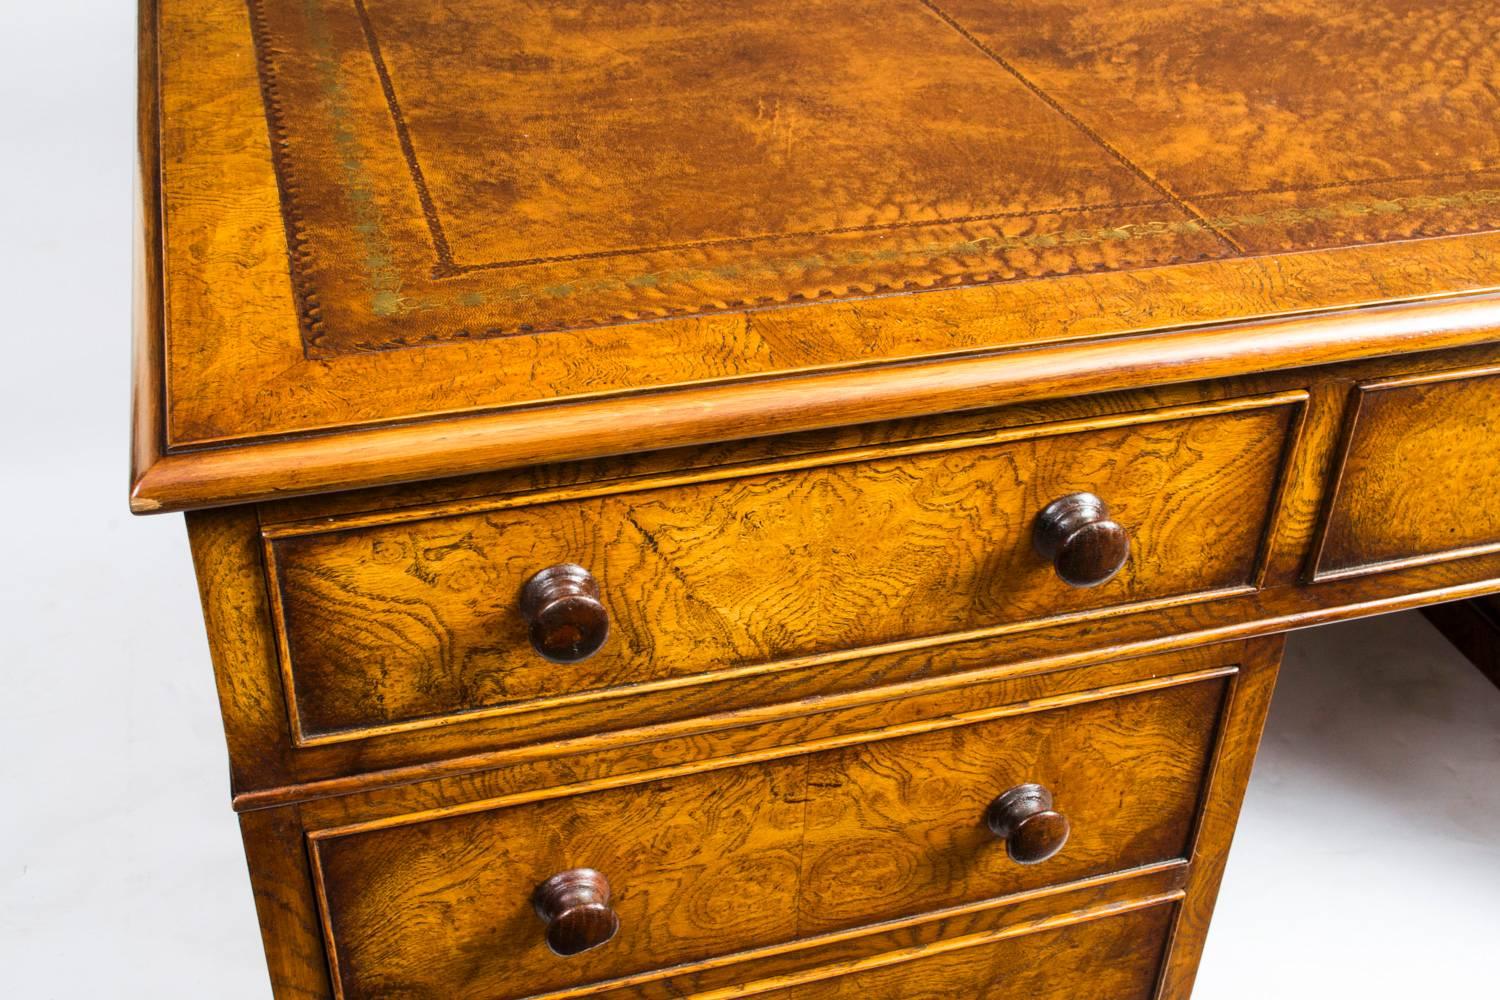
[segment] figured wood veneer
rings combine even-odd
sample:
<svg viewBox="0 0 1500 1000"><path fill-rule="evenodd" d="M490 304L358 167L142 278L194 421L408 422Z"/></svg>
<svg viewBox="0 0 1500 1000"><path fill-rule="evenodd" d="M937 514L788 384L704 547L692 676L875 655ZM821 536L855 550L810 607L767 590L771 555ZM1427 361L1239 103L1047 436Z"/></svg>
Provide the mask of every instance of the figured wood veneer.
<svg viewBox="0 0 1500 1000"><path fill-rule="evenodd" d="M746 765L556 796L503 808L468 807L456 815L401 817L314 834L315 861L344 996L516 997L711 957L731 941L738 947L765 946L1186 856L1232 668L1183 675L1131 694L1130 689L1068 698L998 719ZM611 943L561 963L551 951L529 906L533 887L561 869L596 868L609 878L621 930ZM985 824L987 807L998 794L1033 777L1067 799L1074 834L1059 854L1042 864L1018 865Z"/></svg>
<svg viewBox="0 0 1500 1000"><path fill-rule="evenodd" d="M1443 372L1376 381L1358 386L1345 437L1344 452L1314 569L1315 579L1347 577L1402 566L1500 551L1500 395L1500 369Z"/></svg>
<svg viewBox="0 0 1500 1000"><path fill-rule="evenodd" d="M798 716L816 707L841 721L915 710L952 686L1245 637L1487 593L1500 573L1500 554L1457 559L1305 586L1304 572L1333 471L1352 383L1495 363L1494 349L1393 358L1316 370L1037 403L997 410L555 465L193 515L189 521L226 720L236 803L243 809L570 754L594 755L663 738L702 738L740 726L771 724L756 740L799 729ZM527 706L524 711L471 712L445 717L442 725L310 743L293 739L265 572L262 533L290 537L336 524L353 528L413 522L550 499L607 494L707 478L733 479L768 463L826 463L825 453L989 435L1000 429L1029 437L1039 425L1120 416L1131 422L1141 411L1304 390L1309 394L1298 442L1285 458L1285 480L1265 549L1262 590L1189 601L1101 607L1065 615L737 667L619 689L609 697Z"/></svg>
<svg viewBox="0 0 1500 1000"><path fill-rule="evenodd" d="M988 445L961 438L806 459L783 471L709 477L652 490L612 489L595 497L522 505L520 498L470 513L341 528L336 523L270 531L267 549L294 717L303 741L357 737L403 725L431 724L448 714L596 700L613 689L698 677L702 683L725 669L1025 620L1254 586L1276 489L1302 396L1285 395L1000 433ZM1052 499L1086 486L1104 495L1133 538L1133 558L1112 584L1081 592L1058 578L1032 547L1033 522ZM613 626L612 638L589 658L560 667L534 652L516 603L524 582L541 567L576 562L592 572Z"/></svg>
<svg viewBox="0 0 1500 1000"><path fill-rule="evenodd" d="M973 810L966 835L944 822L955 808L913 786L918 810L903 820L902 768L892 769L889 760L902 740L933 748L962 733L1009 724L1037 725L1048 716L1145 720L1145 728L1107 726L1090 737L1078 732L1062 747L1016 741L984 741L978 760L1019 762L1036 753L1055 760L1076 760L1090 787L1115 787L1119 767L1130 772L1138 743L1149 732L1164 732L1148 756L1171 771L1190 766L1165 732L1181 721L1199 728L1207 717L1189 708L1184 696L1214 688L1228 695L1226 707L1212 710L1212 757L1204 785L1194 797L1189 869L1178 860L1071 882L1044 878L1054 863L1063 867L1075 843L1047 864L1028 868L1003 861L1036 889L933 911L911 912L890 921L806 936L756 949L723 953L679 967L649 970L592 986L537 993L551 1000L586 995L608 1000L663 1000L755 981L783 985L807 977L824 980L845 970L907 961L980 935L999 940L1143 905L1142 900L1183 901L1175 910L1176 955L1184 964L1164 981L1162 997L1184 1000L1271 692L1281 644L1279 639L1195 649L1169 656L1111 663L947 691L917 721L892 724L893 712L869 715L866 731L800 745L783 733L763 750L748 750L742 741L686 740L660 747L638 746L612 754L550 760L537 767L500 769L463 777L367 791L245 814L263 913L278 994L331 996L319 969L299 965L296 957L321 952L333 925L324 925L310 875L297 874L306 853L302 830L317 844L419 845L429 855L462 848L441 834L459 824L486 826L483 817L524 816L531 806L566 810L579 797L628 802L632 788L653 794L719 774L814 759L862 767L850 774L865 782L868 765L886 774L864 798L850 782L822 791L827 778L809 773L806 785L812 795L830 795L824 815L850 817L813 841L835 850L842 837L876 834L856 829L872 809L888 817L877 837L899 837L904 823L930 824L931 834L910 843L914 858L951 836L971 845L983 843L1003 859L1004 849L984 827L981 773L966 767L958 779ZM531 936L520 939L528 949L543 933L527 899L509 916L493 895L462 892L467 882L442 878L443 865L412 868L384 854L378 863L355 871L355 883L378 893L404 880L434 879L439 893L451 893L456 909L434 922L420 924L422 933L442 937L471 906L491 909ZM1142 824L1158 843L1161 825L1177 821L1151 813L1154 798L1129 792L1114 805L1096 795L1077 799L1070 789L1068 801L1105 817L1104 823ZM951 851L927 855L951 888L932 890L905 882L898 908L911 891L957 891L951 878L993 878L991 864L965 875ZM1152 705L1178 705L1193 718L1137 711L1117 703L1121 699ZM497 962L492 950L514 947L514 939L485 936L474 957ZM519 826L522 843L564 845L568 839ZM487 847L480 846L462 862L504 880L504 871L486 864ZM664 835L648 850L690 851L695 839ZM670 760L674 752L688 755L679 762L631 778L628 767ZM393 927L384 933L387 959L399 954L400 933ZM816 908L840 897L831 882L827 892L809 900ZM608 826L612 812L602 808L585 828ZM1110 819L1120 800L1128 803L1132 819ZM713 806L709 814L722 815L729 834L736 813ZM1104 677L1116 682L1107 690L1080 688ZM1115 851L1137 850L1116 836L1107 836ZM586 963L609 952L608 947L577 957ZM417 896L412 905L437 905L437 898ZM738 835L750 838L769 832L747 827ZM879 887L870 886L869 903L879 906ZM371 933L380 925L370 900ZM576 783L587 767L598 777ZM423 827L435 831L433 840L420 836ZM603 837L588 840L612 850ZM416 955L401 960L421 968ZM654 837L644 826L637 836Z"/></svg>
<svg viewBox="0 0 1500 1000"><path fill-rule="evenodd" d="M1119 906L1054 921L1029 933L989 933L943 943L941 947L891 954L865 963L792 977L792 985L781 986L774 982L701 995L700 1000L728 1000L732 997L761 996L771 1000L936 1000L957 997L982 997L994 1000L1077 1000L1082 996L1126 1000L1150 1000L1154 997L1172 909L1170 899L1157 899L1135 906Z"/></svg>

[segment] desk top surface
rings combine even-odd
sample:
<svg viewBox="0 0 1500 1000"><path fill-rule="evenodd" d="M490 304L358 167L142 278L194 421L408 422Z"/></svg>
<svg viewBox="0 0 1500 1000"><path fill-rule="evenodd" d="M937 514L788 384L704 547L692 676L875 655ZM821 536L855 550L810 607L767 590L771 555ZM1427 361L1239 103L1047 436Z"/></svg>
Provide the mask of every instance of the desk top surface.
<svg viewBox="0 0 1500 1000"><path fill-rule="evenodd" d="M522 0L163 0L142 10L142 121L146 235L136 493L140 510L351 486L451 471L439 462L300 480L293 463L340 434L353 449L385 432L388 458L452 446L453 431L478 434L463 447L513 444L450 470L675 443L661 410L683 402L711 410L734 386L758 401L732 406L753 433L833 422L833 415L777 420L841 372L866 379L844 400L868 399L873 377L892 401L943 364L1125 339L1073 366L1115 366L1150 334L1425 299L1425 326L1480 328L1498 323L1493 301L1445 298L1500 287L1500 15L1492 0L1046 2L1042 0L762 0L526 3ZM260 484L200 483L193 497L145 481L164 459L184 476L191 458L228 451L259 468ZM1229 353L1300 338L1310 334L1282 320L1220 339ZM600 443L564 447L564 423ZM1327 327L1331 340L1360 337L1347 323ZM602 422L574 419L585 402Z"/></svg>

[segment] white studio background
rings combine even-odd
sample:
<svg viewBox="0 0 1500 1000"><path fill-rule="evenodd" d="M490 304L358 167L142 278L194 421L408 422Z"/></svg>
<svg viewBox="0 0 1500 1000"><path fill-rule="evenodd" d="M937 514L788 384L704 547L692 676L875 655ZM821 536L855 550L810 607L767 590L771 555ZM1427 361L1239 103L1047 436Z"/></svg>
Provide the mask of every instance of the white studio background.
<svg viewBox="0 0 1500 1000"><path fill-rule="evenodd" d="M0 268L4 291L0 408L6 440L0 495L6 543L0 582L0 627L5 637L0 688L0 995L18 998L267 998L269 994L235 820L230 812L222 735L181 518L134 518L126 512L135 36L135 8L125 0L4 1L0 47L3 153L0 157ZM1416 616L1407 615L1294 636L1200 977L1199 1000L1493 995L1493 948L1500 935L1500 696Z"/></svg>

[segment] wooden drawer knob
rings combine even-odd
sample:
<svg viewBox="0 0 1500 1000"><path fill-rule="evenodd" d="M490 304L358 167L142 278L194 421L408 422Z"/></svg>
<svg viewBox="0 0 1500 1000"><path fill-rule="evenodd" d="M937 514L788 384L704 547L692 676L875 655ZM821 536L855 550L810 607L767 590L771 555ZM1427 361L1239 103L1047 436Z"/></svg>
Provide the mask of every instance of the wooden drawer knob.
<svg viewBox="0 0 1500 1000"><path fill-rule="evenodd" d="M1039 784L1025 784L1010 789L995 800L986 811L986 823L995 836L1005 840L1009 856L1020 864L1036 864L1047 860L1059 852L1069 839L1070 825L1066 817L1053 809L1052 794Z"/></svg>
<svg viewBox="0 0 1500 1000"><path fill-rule="evenodd" d="M586 659L599 649L607 637L609 628L608 613L599 599L599 588L591 574L583 567L573 564L559 564L540 571L525 584L521 598L521 611L529 626L531 643L538 653L552 662L571 663Z"/></svg>
<svg viewBox="0 0 1500 1000"><path fill-rule="evenodd" d="M1111 580L1123 566L1130 554L1130 538L1125 529L1110 518L1110 511L1104 501L1090 493L1083 492L1067 495L1052 502L1038 515L1033 534L1034 547L1042 557L1051 561L1058 576L1070 586L1083 588L1097 586Z"/></svg>
<svg viewBox="0 0 1500 1000"><path fill-rule="evenodd" d="M607 878L600 872L590 869L573 869L553 875L537 887L533 895L533 907L546 926L546 942L555 954L566 957L601 946L611 940L619 928L618 917L610 905L611 890Z"/></svg>

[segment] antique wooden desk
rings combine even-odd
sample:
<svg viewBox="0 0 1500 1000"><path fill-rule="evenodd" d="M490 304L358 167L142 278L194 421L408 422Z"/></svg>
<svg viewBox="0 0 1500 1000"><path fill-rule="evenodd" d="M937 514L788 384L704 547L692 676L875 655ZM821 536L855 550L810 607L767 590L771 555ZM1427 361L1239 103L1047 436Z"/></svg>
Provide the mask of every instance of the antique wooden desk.
<svg viewBox="0 0 1500 1000"><path fill-rule="evenodd" d="M133 509L186 512L221 698L232 777L276 997L371 998L1187 998L1288 629L1500 591L1500 9L1491 0L1049 3L1038 0L597 0L148 0L141 21L142 242Z"/></svg>

